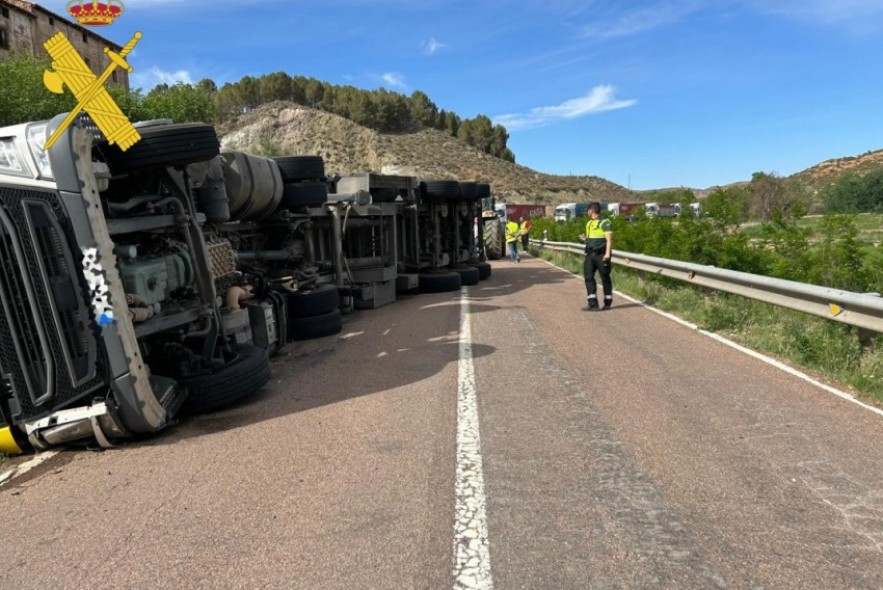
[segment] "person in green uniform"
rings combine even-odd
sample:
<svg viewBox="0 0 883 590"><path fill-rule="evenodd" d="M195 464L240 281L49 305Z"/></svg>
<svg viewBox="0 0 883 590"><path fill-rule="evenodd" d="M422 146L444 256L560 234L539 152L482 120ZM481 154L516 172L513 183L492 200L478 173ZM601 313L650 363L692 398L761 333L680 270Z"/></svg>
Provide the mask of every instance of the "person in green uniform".
<svg viewBox="0 0 883 590"><path fill-rule="evenodd" d="M587 294L587 305L581 309L585 311L594 311L600 309L609 309L612 303L611 259L612 255L612 229L609 219L601 219L600 214L601 208L600 203L595 202L590 204L588 209L589 217L584 234L580 234L579 239L585 243L584 275ZM596 272L600 275L604 298L603 307L599 306L595 276Z"/></svg>

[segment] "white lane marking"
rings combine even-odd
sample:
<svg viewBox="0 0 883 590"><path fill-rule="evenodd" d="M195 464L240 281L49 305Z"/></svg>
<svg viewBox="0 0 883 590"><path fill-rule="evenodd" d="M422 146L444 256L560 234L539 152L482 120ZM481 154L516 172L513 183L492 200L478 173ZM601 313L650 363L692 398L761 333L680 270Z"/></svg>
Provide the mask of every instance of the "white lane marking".
<svg viewBox="0 0 883 590"><path fill-rule="evenodd" d="M454 558L453 570L454 590L493 590L493 583L491 573L484 484L472 347L470 313L467 287L462 287L460 301L461 309L458 370L457 437L457 461L455 489Z"/></svg>
<svg viewBox="0 0 883 590"><path fill-rule="evenodd" d="M35 457L0 475L0 486L7 484L22 476L43 463L57 455L59 451L55 450L40 452Z"/></svg>
<svg viewBox="0 0 883 590"><path fill-rule="evenodd" d="M703 330L696 325L671 314L655 308L618 291L614 291L617 295L637 304L653 312L694 330L723 344L757 359L804 381L873 413L883 416L883 410L862 401L849 393L823 383L800 371L780 361L748 348L715 333ZM540 259L541 261L582 281L583 277L559 267L546 260Z"/></svg>

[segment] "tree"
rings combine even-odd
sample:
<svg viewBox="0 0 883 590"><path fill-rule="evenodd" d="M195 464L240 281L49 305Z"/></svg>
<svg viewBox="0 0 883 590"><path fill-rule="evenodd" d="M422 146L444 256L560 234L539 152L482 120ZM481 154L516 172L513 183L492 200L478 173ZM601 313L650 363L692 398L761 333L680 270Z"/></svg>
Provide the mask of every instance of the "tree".
<svg viewBox="0 0 883 590"><path fill-rule="evenodd" d="M748 188L751 201L750 205L752 214L766 221L789 218L795 216L799 216L805 208L798 204L803 202L799 185L795 183L790 183L777 175L760 172L755 172Z"/></svg>
<svg viewBox="0 0 883 590"><path fill-rule="evenodd" d="M180 83L170 87L165 84L158 85L142 100L143 116L138 118L170 118L176 122L212 122L215 118L217 111L213 96L204 90L205 86Z"/></svg>
<svg viewBox="0 0 883 590"><path fill-rule="evenodd" d="M290 100L291 96L291 78L284 72L277 72L262 76L259 80L259 95L262 103L267 103L279 100Z"/></svg>
<svg viewBox="0 0 883 590"><path fill-rule="evenodd" d="M860 212L879 212L883 211L883 169L868 173L864 178L862 196L858 204Z"/></svg>
<svg viewBox="0 0 883 590"><path fill-rule="evenodd" d="M719 187L706 198L703 205L707 216L711 218L716 225L724 227L729 226L738 226L747 219L748 207L748 198L744 189L733 187L725 189Z"/></svg>
<svg viewBox="0 0 883 590"><path fill-rule="evenodd" d="M43 84L43 72L51 67L49 57L38 57L12 52L5 61L0 62L0 125L9 125L49 119L60 113L68 112L75 106L76 101L71 92L56 94L49 91Z"/></svg>
<svg viewBox="0 0 883 590"><path fill-rule="evenodd" d="M427 127L434 127L439 114L438 107L429 98L426 94L416 89L411 95L409 101L411 119L418 124Z"/></svg>

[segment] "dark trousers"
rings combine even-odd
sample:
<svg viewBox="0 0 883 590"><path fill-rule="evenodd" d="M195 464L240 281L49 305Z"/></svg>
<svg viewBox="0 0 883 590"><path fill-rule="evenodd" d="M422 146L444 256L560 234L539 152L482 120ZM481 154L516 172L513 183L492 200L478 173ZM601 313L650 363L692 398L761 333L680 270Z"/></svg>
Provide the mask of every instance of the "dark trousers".
<svg viewBox="0 0 883 590"><path fill-rule="evenodd" d="M604 250L600 249L586 254L584 265L584 274L589 306L594 307L598 305L597 298L597 286L595 278L596 270L600 276L604 295L604 305L609 306L612 302L611 261L603 261Z"/></svg>
<svg viewBox="0 0 883 590"><path fill-rule="evenodd" d="M529 235L524 233L521 237L522 243L522 247L525 252L527 252L529 248Z"/></svg>

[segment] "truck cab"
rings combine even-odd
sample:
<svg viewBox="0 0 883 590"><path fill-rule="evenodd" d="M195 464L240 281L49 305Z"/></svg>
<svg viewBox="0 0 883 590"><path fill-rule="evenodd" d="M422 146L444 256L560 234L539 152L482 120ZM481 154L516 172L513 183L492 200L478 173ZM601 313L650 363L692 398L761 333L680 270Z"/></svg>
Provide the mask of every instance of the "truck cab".
<svg viewBox="0 0 883 590"><path fill-rule="evenodd" d="M588 203L565 203L556 206L554 213L554 218L556 222L563 223L576 218L581 217L586 215L588 210Z"/></svg>
<svg viewBox="0 0 883 590"><path fill-rule="evenodd" d="M65 118L61 114L51 120L0 128L0 401L0 440L6 441L6 451L86 440L109 446L116 440L161 430L173 423L189 398L208 395L210 380L229 384L210 394L231 397L263 385L270 376L266 352L237 344L226 332L220 317L219 272L234 255L229 245L207 243L203 229L206 215L198 210L188 172L190 165L217 157L220 145L213 128L202 124L174 124L166 120L135 124L143 139L125 152L108 143L87 116L79 115L48 151L43 144Z"/></svg>

